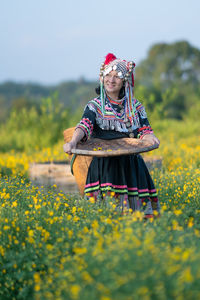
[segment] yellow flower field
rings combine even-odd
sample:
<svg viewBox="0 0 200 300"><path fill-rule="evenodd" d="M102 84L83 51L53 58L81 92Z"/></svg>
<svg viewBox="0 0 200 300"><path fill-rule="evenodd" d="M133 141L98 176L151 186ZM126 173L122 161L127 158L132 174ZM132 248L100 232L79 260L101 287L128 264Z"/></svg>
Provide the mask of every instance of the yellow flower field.
<svg viewBox="0 0 200 300"><path fill-rule="evenodd" d="M0 284L0 299L32 299L41 300L45 299L94 300L120 300L145 299L162 300L174 299L181 300L200 299L200 251L200 179L199 136L190 134L187 138L175 132L162 130L159 137L161 141L160 148L145 155L163 156L163 165L161 169L154 169L152 173L161 204L161 216L145 221L142 212L128 212L124 214L117 210L112 197L97 205L92 198L87 201L78 196L64 193L53 186L48 190L44 187L33 186L27 177L27 171L30 163L34 161L40 162L45 161L64 160L68 158L62 151L62 141L51 149L29 153L6 153L0 155L0 168L1 172L0 185L0 269L1 273Z"/></svg>

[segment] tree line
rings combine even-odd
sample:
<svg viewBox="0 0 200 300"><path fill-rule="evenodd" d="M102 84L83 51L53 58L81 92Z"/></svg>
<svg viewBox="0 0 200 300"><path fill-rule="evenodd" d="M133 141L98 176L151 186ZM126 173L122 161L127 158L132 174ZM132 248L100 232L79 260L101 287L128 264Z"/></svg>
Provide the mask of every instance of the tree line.
<svg viewBox="0 0 200 300"><path fill-rule="evenodd" d="M180 41L171 44L163 43L159 43L154 45L150 48L146 58L136 67L135 74L136 81L135 88L135 97L139 99L144 105L153 118L173 118L175 119L194 118L198 117L200 110L200 63L200 50L194 47L186 41ZM25 108L28 112L33 106L40 115L41 112L41 103L42 99L50 97L57 98L66 110L67 109L75 115L80 116L82 110L87 101L96 96L95 89L99 82L82 80L64 82L54 86L44 86L39 84L7 82L0 84L0 118L1 122L5 122L13 111L18 112Z"/></svg>

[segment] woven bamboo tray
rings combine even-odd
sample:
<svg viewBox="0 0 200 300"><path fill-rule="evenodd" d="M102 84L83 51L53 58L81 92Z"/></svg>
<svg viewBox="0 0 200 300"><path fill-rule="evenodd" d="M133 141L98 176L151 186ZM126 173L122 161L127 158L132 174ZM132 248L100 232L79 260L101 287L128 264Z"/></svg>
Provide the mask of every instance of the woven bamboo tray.
<svg viewBox="0 0 200 300"><path fill-rule="evenodd" d="M87 141L83 143L79 142L76 148L71 151L74 154L90 156L103 157L123 155L133 154L147 152L156 149L159 145L143 140L138 139L134 138L124 138L109 140L105 140L96 138L92 138L87 140ZM70 128L66 130L65 130L63 134L64 134L64 138L65 142L69 142L71 140L74 129L75 128Z"/></svg>

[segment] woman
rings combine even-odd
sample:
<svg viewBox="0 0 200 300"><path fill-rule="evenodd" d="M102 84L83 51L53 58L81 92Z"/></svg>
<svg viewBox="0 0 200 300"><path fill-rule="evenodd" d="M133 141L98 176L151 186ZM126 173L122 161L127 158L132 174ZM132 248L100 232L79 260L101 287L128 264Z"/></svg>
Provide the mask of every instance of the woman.
<svg viewBox="0 0 200 300"><path fill-rule="evenodd" d="M118 59L113 54L109 53L101 67L100 76L100 86L97 90L100 96L88 102L86 106L81 120L77 126L71 141L63 146L65 152L71 155L71 150L74 149L79 141L86 141L90 136L103 139L116 139L125 137L138 138L154 143L159 144L159 141L155 135L148 121L145 110L139 101L133 98L132 92L134 85L134 79L133 72L135 65L133 62L128 62L124 60ZM86 196L101 199L112 192L116 199L117 204L122 210L131 208L133 211L138 210L144 211L145 217L152 217L154 210L158 212L160 208L155 188L153 182L146 166L142 158L138 153L133 155L129 155L114 157L102 157L100 158L94 157L89 167L85 189Z"/></svg>

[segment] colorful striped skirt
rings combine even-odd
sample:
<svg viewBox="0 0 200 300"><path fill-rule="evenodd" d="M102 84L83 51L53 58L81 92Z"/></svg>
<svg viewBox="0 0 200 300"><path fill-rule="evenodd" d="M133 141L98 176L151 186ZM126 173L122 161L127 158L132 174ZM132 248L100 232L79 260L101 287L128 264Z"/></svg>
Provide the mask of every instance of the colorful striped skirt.
<svg viewBox="0 0 200 300"><path fill-rule="evenodd" d="M116 198L116 202L122 209L129 208L134 211L138 210L143 211L146 217L152 217L155 211L160 212L160 207L155 187L146 165L141 155L137 154L138 155L129 155L110 157L94 157L89 168L85 188L85 193L87 197L94 197L96 200L102 198L106 195L112 194Z"/></svg>

